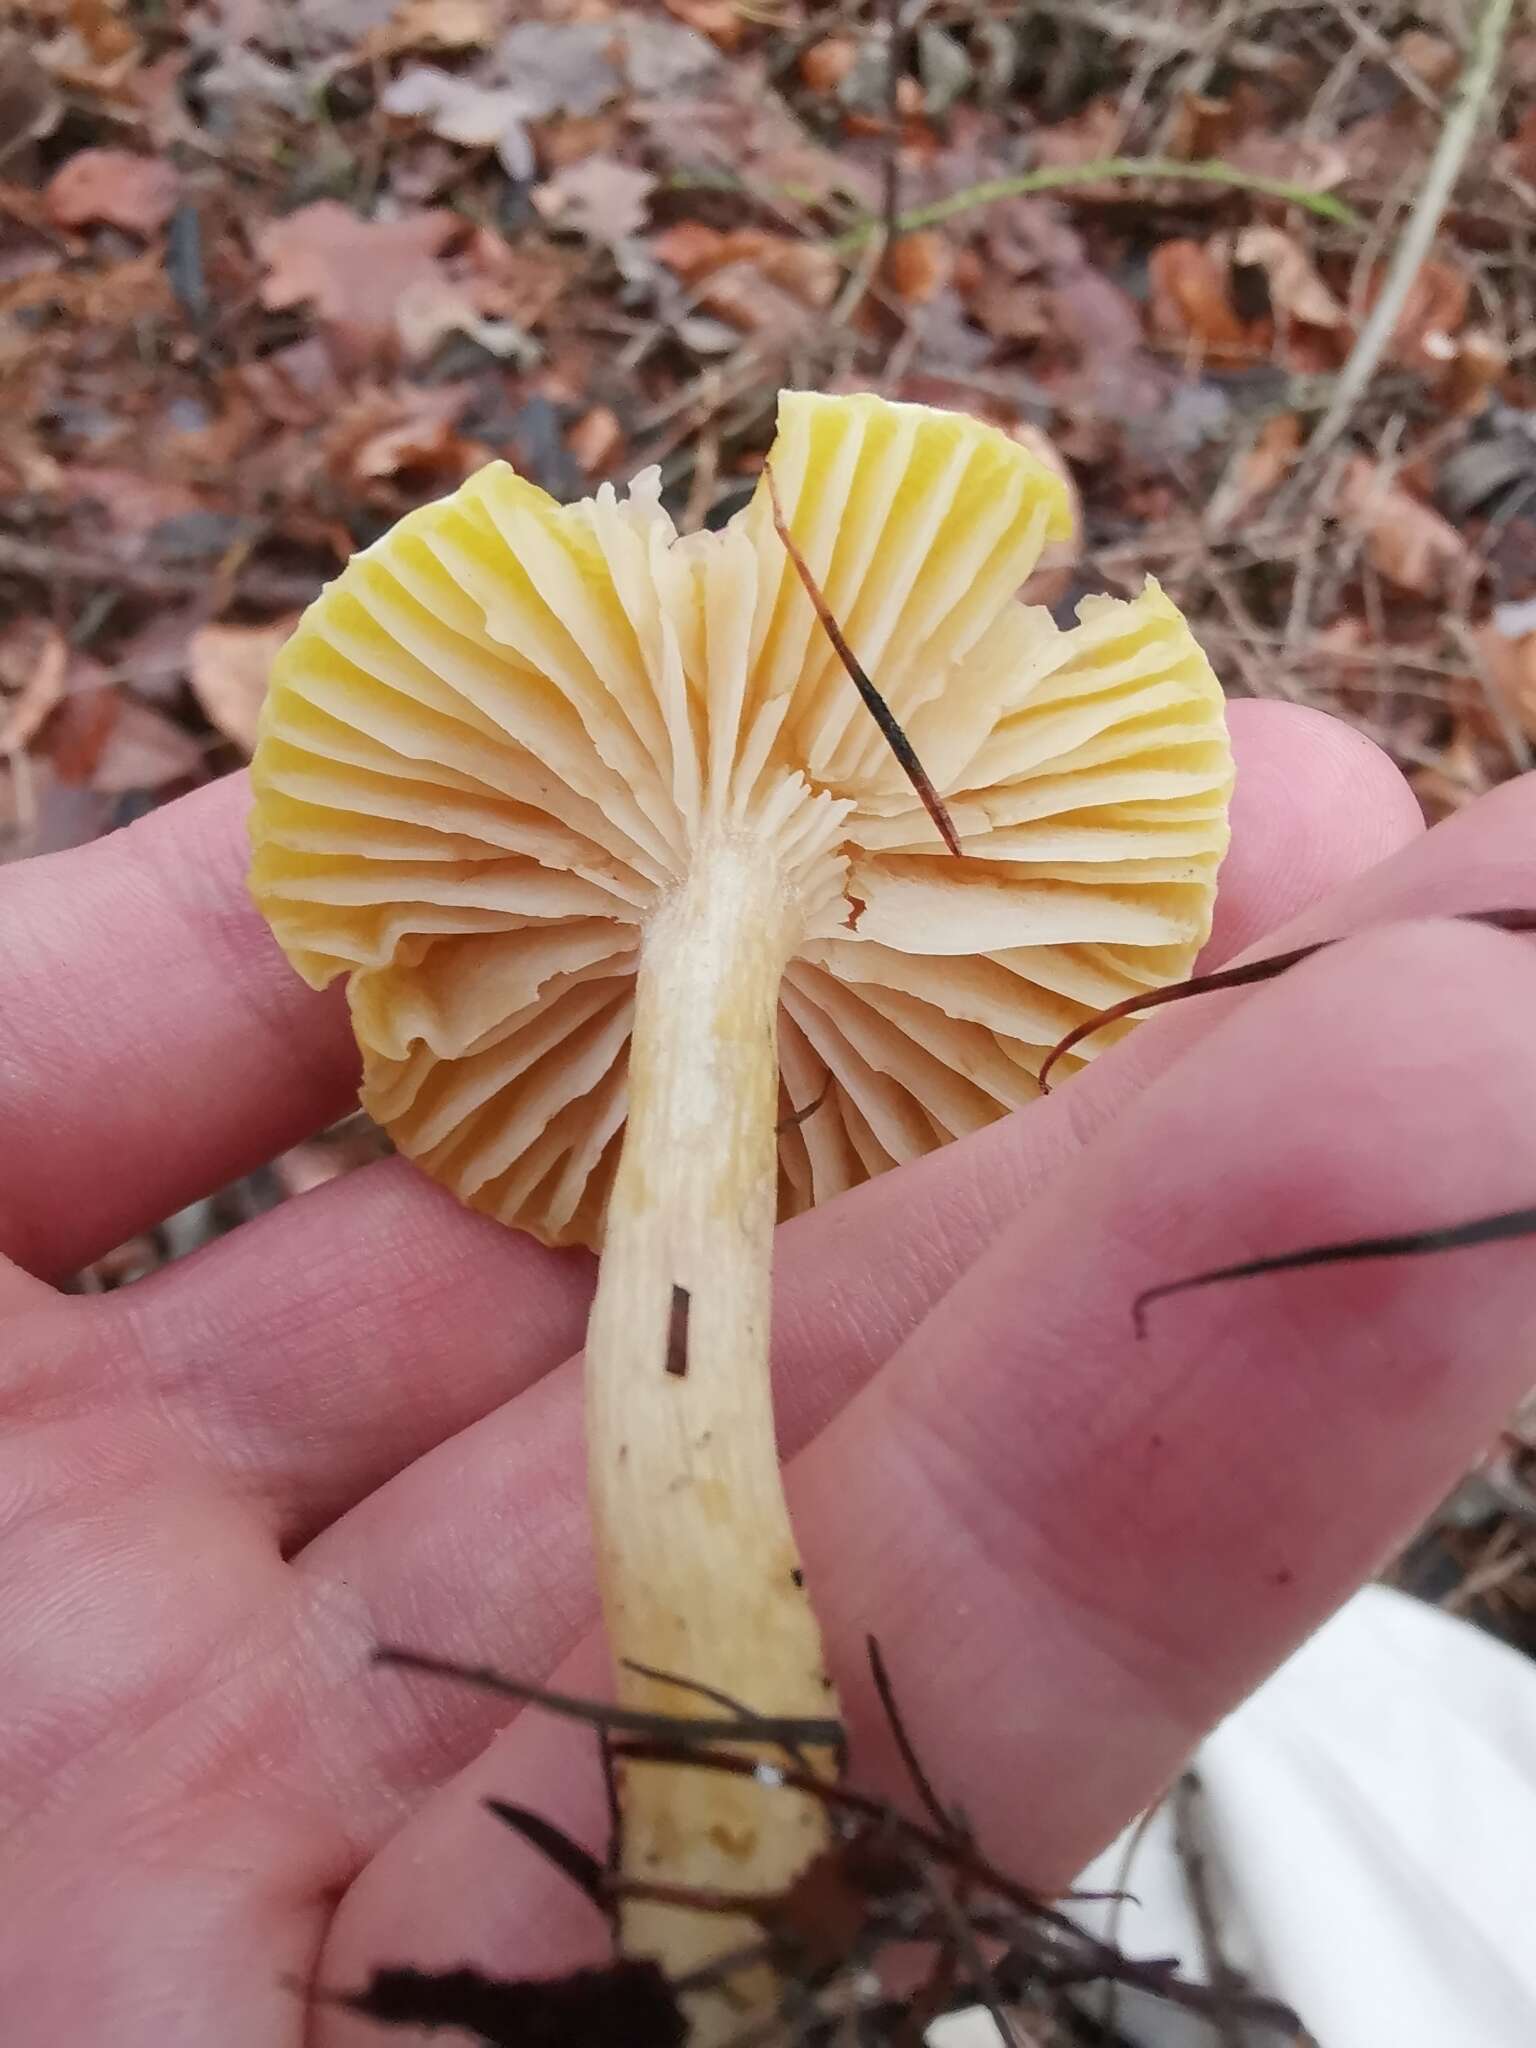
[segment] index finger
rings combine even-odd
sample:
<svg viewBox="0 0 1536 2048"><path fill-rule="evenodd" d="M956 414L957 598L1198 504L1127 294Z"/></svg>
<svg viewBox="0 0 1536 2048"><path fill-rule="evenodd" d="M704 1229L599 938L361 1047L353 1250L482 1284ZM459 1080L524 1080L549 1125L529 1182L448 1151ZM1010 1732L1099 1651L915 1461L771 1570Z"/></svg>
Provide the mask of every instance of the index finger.
<svg viewBox="0 0 1536 2048"><path fill-rule="evenodd" d="M357 1060L340 989L317 997L295 977L245 893L247 788L244 774L228 778L88 847L17 864L0 882L0 1159L10 1168L0 1189L0 1253L46 1278L72 1271L143 1227L256 1166L342 1112L356 1088Z"/></svg>

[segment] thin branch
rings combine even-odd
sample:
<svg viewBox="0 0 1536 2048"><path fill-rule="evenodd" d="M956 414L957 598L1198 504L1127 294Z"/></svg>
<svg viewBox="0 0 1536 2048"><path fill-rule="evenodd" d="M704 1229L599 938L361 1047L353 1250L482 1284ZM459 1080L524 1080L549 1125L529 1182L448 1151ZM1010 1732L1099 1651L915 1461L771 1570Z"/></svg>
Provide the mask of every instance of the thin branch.
<svg viewBox="0 0 1536 2048"><path fill-rule="evenodd" d="M946 1833L958 1833L951 1815L946 1811L917 1753L896 1698L893 1684L877 1637L870 1633L866 1638L866 1649L875 1689L910 1782L921 1803L936 1826Z"/></svg>
<svg viewBox="0 0 1536 2048"><path fill-rule="evenodd" d="M814 1099L803 1107L791 1110L775 1125L776 1135L783 1135L800 1126L824 1106L831 1094L834 1084L834 1076L829 1066L822 1088Z"/></svg>
<svg viewBox="0 0 1536 2048"><path fill-rule="evenodd" d="M491 1667L473 1666L393 1646L381 1646L372 1653L374 1664L451 1678L466 1685L616 1733L661 1736L678 1743L730 1742L775 1743L782 1747L841 1748L847 1739L841 1722L833 1718L768 1716L742 1711L727 1719L662 1715L559 1693L508 1677Z"/></svg>
<svg viewBox="0 0 1536 2048"><path fill-rule="evenodd" d="M1133 1302L1133 1322L1138 1340L1146 1336L1146 1311L1153 1302L1219 1283L1331 1265L1440 1253L1536 1236L1536 1208L1532 1206L1494 1214L1454 1225L1325 1244L1224 1266L1144 1290Z"/></svg>
<svg viewBox="0 0 1536 2048"><path fill-rule="evenodd" d="M1216 159L1185 161L1176 159L1111 157L1078 164L1041 166L1031 171L975 184L943 198L899 214L894 225L900 234L941 223L962 213L1001 200L1108 182L1193 182L1258 193L1297 205L1324 219L1350 227L1359 225L1357 214L1342 201L1317 189L1241 169ZM835 248L851 249L880 231L880 223L872 220L836 240Z"/></svg>
<svg viewBox="0 0 1536 2048"><path fill-rule="evenodd" d="M962 857L963 851L949 814L907 736L886 701L854 655L809 566L789 531L770 465L763 468L775 530L823 628L866 707L952 855Z"/></svg>
<svg viewBox="0 0 1536 2048"><path fill-rule="evenodd" d="M1312 465L1342 436L1394 333L1411 290L1430 249L1461 172L1497 71L1512 8L1512 0L1485 0L1472 29L1465 62L1434 151L1405 229L1394 251L1381 290L1341 372L1328 409L1313 434L1306 454Z"/></svg>
<svg viewBox="0 0 1536 2048"><path fill-rule="evenodd" d="M882 236L884 247L889 248L899 233L900 164L899 159L901 131L900 93L903 47L902 0L886 0L886 98L885 133L882 144Z"/></svg>
<svg viewBox="0 0 1536 2048"><path fill-rule="evenodd" d="M1049 1077L1057 1062L1088 1036L1122 1019L1196 996L1251 985L1273 979L1320 952L1343 942L1342 934L1255 961L1199 975L1161 989L1142 992L1107 1007L1080 1021L1051 1048L1036 1077L1043 1094L1050 1094ZM1516 935L1536 931L1536 909L1520 907L1445 913L1460 921Z"/></svg>

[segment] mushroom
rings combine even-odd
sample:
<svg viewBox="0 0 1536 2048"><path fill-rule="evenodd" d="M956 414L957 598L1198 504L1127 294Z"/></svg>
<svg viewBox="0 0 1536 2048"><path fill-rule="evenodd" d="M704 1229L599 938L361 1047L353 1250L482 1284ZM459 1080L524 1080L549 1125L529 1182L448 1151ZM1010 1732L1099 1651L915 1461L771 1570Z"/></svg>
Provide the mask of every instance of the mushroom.
<svg viewBox="0 0 1536 2048"><path fill-rule="evenodd" d="M1089 599L1069 631L1013 595L1070 518L1062 479L1003 432L960 414L860 397L784 393L765 483L720 532L676 535L654 471L566 507L498 461L361 552L306 613L275 669L254 763L253 894L295 967L317 987L344 973L364 1066L363 1101L401 1150L469 1204L547 1241L602 1248L586 1352L591 1490L605 1617L622 1700L638 1708L719 1716L722 1691L762 1715L829 1718L832 1692L782 1493L769 1386L769 1287L774 1224L1031 1101L1045 1053L1087 1014L1184 976L1208 930L1232 776L1219 684L1178 611L1152 582L1133 600ZM820 1803L767 1783L636 1763L622 1774L624 1869L674 1885L761 1894L789 1883L824 1839ZM734 1941L732 1926L673 1905L629 1904L625 1945L681 1975ZM954 852L844 667L792 557L796 552L943 800Z"/></svg>

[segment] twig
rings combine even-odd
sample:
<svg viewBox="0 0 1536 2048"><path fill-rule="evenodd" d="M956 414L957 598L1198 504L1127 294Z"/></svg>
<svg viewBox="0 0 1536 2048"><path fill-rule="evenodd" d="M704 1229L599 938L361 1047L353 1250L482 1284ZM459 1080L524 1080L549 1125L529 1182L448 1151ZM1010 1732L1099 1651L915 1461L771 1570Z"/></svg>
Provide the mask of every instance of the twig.
<svg viewBox="0 0 1536 2048"><path fill-rule="evenodd" d="M1356 213L1333 195L1305 186L1251 172L1215 159L1185 162L1177 159L1109 157L1085 163L1044 165L1031 171L970 186L931 203L899 213L895 225L900 233L938 224L974 208L1002 200L1104 182L1162 181L1203 183L1254 192L1298 205L1321 217L1346 226L1359 225ZM880 232L880 222L870 221L839 238L833 246L850 249Z"/></svg>
<svg viewBox="0 0 1536 2048"><path fill-rule="evenodd" d="M1245 1990L1244 1980L1226 1958L1209 1880L1207 1852L1199 1831L1197 1809L1204 1787L1193 1769L1184 1771L1174 1787L1172 1805L1176 1848L1183 1872L1185 1887L1199 1935L1204 1973L1213 1990L1220 1992ZM1247 2034L1236 2014L1230 2010L1216 2012L1212 2020L1223 2048L1245 2048Z"/></svg>
<svg viewBox="0 0 1536 2048"><path fill-rule="evenodd" d="M1497 70L1513 0L1485 0L1471 33L1466 59L1441 132L1405 230L1394 251L1382 288L1340 374L1328 409L1313 433L1307 461L1314 465L1343 434L1397 326L1409 294L1427 256L1463 166Z"/></svg>
<svg viewBox="0 0 1536 2048"><path fill-rule="evenodd" d="M786 522L771 466L763 470L774 528L817 616L851 681L951 854L963 858L963 850L949 814L907 736L885 700L854 655Z"/></svg>
<svg viewBox="0 0 1536 2048"><path fill-rule="evenodd" d="M1348 935L1314 941L1274 955L1189 977L1184 981L1134 995L1102 1009L1081 1020L1050 1049L1036 1077L1043 1095L1051 1092L1050 1075L1061 1058L1076 1048L1084 1038L1121 1019L1206 994L1249 986L1274 979L1317 954L1345 942ZM1462 922L1514 935L1536 932L1536 909L1519 906L1442 913Z"/></svg>
<svg viewBox="0 0 1536 2048"><path fill-rule="evenodd" d="M1135 1298L1132 1307L1133 1324L1138 1342L1147 1336L1146 1312L1151 1303L1220 1283L1339 1264L1371 1262L1469 1249L1536 1236L1536 1205L1475 1218L1463 1223L1311 1246L1293 1251L1235 1263L1146 1289Z"/></svg>
<svg viewBox="0 0 1536 2048"><path fill-rule="evenodd" d="M900 233L899 222L901 114L899 101L903 46L902 0L886 0L886 100L885 133L882 145L882 235L884 247L889 249Z"/></svg>

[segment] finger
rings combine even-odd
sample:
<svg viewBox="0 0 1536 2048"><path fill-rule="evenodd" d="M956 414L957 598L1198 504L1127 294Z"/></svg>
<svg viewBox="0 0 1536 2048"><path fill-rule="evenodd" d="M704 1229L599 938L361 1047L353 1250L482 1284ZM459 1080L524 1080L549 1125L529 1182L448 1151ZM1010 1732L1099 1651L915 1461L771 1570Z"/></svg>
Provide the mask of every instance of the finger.
<svg viewBox="0 0 1536 2048"><path fill-rule="evenodd" d="M1405 845L1423 836L1425 822L1413 790L1375 744L1343 721L1320 711L1284 703L1244 700L1228 706L1237 769L1231 811L1232 849L1221 876L1206 966L1230 959L1355 877L1367 874Z"/></svg>
<svg viewBox="0 0 1536 2048"><path fill-rule="evenodd" d="M298 1562L317 1591L339 1583L372 1614L376 1638L495 1655L511 1669L538 1676L572 1643L593 1603L583 1497L580 1391L576 1369L564 1367L523 1397L421 1459L313 1543ZM1081 1132L1107 1120L1097 1067L1049 1102L864 1189L782 1232L774 1334L779 1426L787 1452L808 1442L893 1352L999 1228L1035 1204L1046 1180L1070 1159ZM351 1727L346 1739L367 1784L411 1783L420 1760L401 1733L409 1717L395 1726ZM432 1768L452 1749L455 1716L465 1753L482 1743L498 1718L495 1706L439 1689L417 1703L437 1731ZM1525 859L1531 818L1509 807L1489 817L1484 869ZM1380 896L1378 914L1411 911L1414 891L1433 889L1432 837L1396 857L1409 874L1397 904ZM455 1581L442 1562L473 1552L474 1573ZM1071 1108L1085 1091L1096 1093L1092 1115ZM1456 858L1479 865L1464 841ZM430 1643L421 1635L422 1617L431 1618ZM1113 1055L1118 1064L1143 1034Z"/></svg>
<svg viewBox="0 0 1536 2048"><path fill-rule="evenodd" d="M245 777L206 788L87 848L20 863L4 879L4 957L0 964L0 1159L17 1164L0 1199L0 1250L38 1275L62 1275L273 1155L339 1113L356 1086L356 1058L341 1001L312 994L293 975L245 893Z"/></svg>
<svg viewBox="0 0 1536 2048"><path fill-rule="evenodd" d="M797 1461L790 1480L796 1525L853 1728L861 1778L896 1789L859 1651L866 1629L880 1634L916 1746L948 1797L968 1808L989 1851L1025 1881L1053 1891L1168 1780L1191 1746L1403 1539L1521 1393L1536 1325L1536 1273L1525 1247L1284 1277L1167 1304L1147 1345L1135 1344L1129 1310L1137 1290L1173 1275L1273 1248L1512 1206L1536 1189L1536 1125L1507 1111L1536 1092L1536 948L1487 932L1431 924L1370 936L1310 965L1230 1016L997 1240L878 1378ZM599 1822L594 1770L563 1731L528 1713L389 1845L352 1890L335 1927L328 1973L353 1982L374 1961L471 1955L488 1968L558 1967L591 1932L478 1813L486 1792L551 1811L591 1839ZM482 1656L498 1632L489 1614L457 1641ZM504 1884L527 1880L529 1909L509 1926Z"/></svg>
<svg viewBox="0 0 1536 2048"><path fill-rule="evenodd" d="M101 1305L125 1324L125 1342L186 1410L189 1431L270 1498L288 1543L298 1542L428 1448L487 1412L579 1344L584 1266L556 1259L466 1216L461 1221L428 1184L394 1167L370 1169L300 1200ZM1233 705L1241 796L1222 890L1228 931L1249 930L1295 913L1332 877L1340 880L1419 829L1417 808L1385 756L1331 720L1283 706ZM867 1226L869 1190L784 1241L810 1263L796 1293L822 1316L847 1291L839 1270L865 1271L867 1245L880 1263L861 1293L883 1292L893 1332L908 1328L991 1228L992 1209L983 1201L964 1230L923 1245L898 1222L895 1242L883 1197L875 1236ZM1072 1116L1019 1123L1020 1145L1037 1129L1044 1159ZM861 1366L879 1356L857 1322ZM397 1298L400 1273L408 1275L409 1300ZM282 1272L281 1291L265 1283L266 1272ZM946 1170L964 1179L971 1169L957 1162Z"/></svg>

